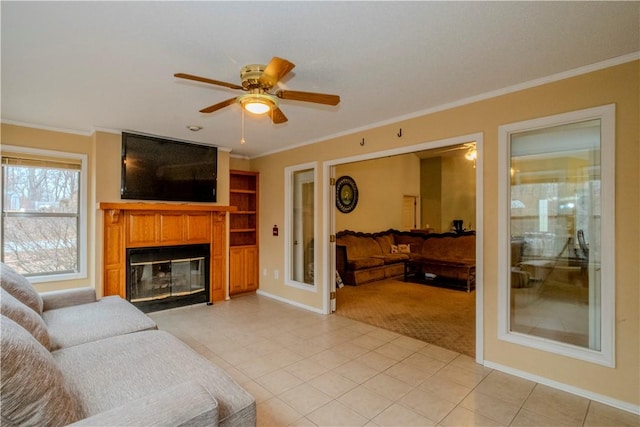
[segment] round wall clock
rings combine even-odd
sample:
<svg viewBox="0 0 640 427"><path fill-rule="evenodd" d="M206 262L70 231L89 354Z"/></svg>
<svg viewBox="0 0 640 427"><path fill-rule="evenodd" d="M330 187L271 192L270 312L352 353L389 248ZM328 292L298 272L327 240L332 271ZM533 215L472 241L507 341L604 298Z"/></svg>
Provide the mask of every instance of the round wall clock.
<svg viewBox="0 0 640 427"><path fill-rule="evenodd" d="M358 190L355 181L349 176L342 176L336 180L336 206L341 213L348 213L354 210L358 201Z"/></svg>

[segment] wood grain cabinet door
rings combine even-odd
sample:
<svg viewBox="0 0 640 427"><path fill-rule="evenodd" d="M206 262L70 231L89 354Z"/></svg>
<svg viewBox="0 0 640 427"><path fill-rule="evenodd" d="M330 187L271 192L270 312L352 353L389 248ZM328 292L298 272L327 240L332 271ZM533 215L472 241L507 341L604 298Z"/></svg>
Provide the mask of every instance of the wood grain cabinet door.
<svg viewBox="0 0 640 427"><path fill-rule="evenodd" d="M244 249L244 258L245 286L245 290L249 291L258 289L258 247L248 247Z"/></svg>
<svg viewBox="0 0 640 427"><path fill-rule="evenodd" d="M246 291L245 276L245 253L244 248L230 248L229 255L229 284L230 294L232 295Z"/></svg>

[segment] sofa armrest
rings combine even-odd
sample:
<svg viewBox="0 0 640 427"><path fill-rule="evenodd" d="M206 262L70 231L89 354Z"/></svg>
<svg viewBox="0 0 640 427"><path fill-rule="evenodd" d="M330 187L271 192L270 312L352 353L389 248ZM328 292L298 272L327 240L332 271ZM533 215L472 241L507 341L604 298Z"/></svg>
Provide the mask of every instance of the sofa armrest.
<svg viewBox="0 0 640 427"><path fill-rule="evenodd" d="M70 425L75 426L156 426L160 425L173 426L193 425L198 426L217 426L219 417L218 408L218 403L198 381L188 381L167 389L127 403L109 410L81 420Z"/></svg>
<svg viewBox="0 0 640 427"><path fill-rule="evenodd" d="M40 294L43 300L43 311L51 310L76 305L96 302L96 294L94 288L77 288L73 289L70 289L54 291L44 292Z"/></svg>

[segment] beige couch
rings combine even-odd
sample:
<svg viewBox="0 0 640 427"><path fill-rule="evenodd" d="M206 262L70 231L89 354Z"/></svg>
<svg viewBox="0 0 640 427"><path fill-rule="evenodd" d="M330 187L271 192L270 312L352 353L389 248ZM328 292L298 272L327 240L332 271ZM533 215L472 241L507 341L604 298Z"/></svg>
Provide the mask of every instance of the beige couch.
<svg viewBox="0 0 640 427"><path fill-rule="evenodd" d="M336 234L336 264L338 273L345 284L354 286L384 279L405 276L405 268L412 268L414 273L417 269L420 274L430 273L445 281L460 282L469 290L475 287L475 232L431 234L406 232L391 229L377 233L364 233L345 230ZM406 245L403 252L400 245Z"/></svg>
<svg viewBox="0 0 640 427"><path fill-rule="evenodd" d="M26 279L4 264L0 264L0 348L1 356L0 405L2 426L34 425L59 426L69 424L103 426L148 425L256 426L255 399L223 371L173 336L157 329L155 322L127 301L117 297L106 297L97 301L93 289L81 289L39 294Z"/></svg>

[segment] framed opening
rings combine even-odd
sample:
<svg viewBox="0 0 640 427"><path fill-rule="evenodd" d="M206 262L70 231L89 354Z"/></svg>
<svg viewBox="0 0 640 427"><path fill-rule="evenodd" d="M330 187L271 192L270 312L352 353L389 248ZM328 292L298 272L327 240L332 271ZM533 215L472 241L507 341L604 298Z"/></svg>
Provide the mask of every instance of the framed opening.
<svg viewBox="0 0 640 427"><path fill-rule="evenodd" d="M500 169L500 266L499 337L504 340L613 367L615 269L614 265L614 144L614 106L611 105L501 126L499 130Z"/></svg>

